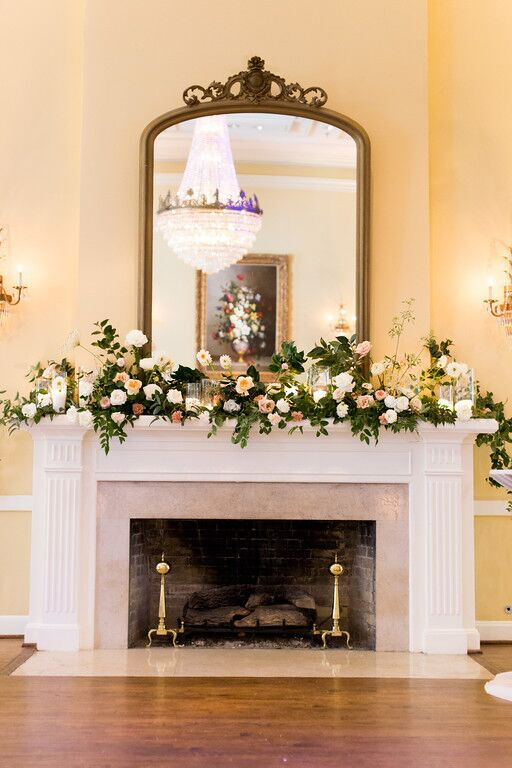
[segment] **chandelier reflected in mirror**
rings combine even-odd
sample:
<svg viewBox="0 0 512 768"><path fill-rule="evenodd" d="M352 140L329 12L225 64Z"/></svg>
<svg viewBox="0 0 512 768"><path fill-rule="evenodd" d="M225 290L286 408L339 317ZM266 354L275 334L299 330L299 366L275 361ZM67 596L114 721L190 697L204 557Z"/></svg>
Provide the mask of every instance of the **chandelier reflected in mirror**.
<svg viewBox="0 0 512 768"><path fill-rule="evenodd" d="M257 196L247 197L238 183L232 155L227 122L222 114L197 118L185 170L177 194L173 196L170 191L159 200L157 225L168 245L179 258L194 267L208 274L217 272L239 261L251 248L262 225L262 213Z"/></svg>

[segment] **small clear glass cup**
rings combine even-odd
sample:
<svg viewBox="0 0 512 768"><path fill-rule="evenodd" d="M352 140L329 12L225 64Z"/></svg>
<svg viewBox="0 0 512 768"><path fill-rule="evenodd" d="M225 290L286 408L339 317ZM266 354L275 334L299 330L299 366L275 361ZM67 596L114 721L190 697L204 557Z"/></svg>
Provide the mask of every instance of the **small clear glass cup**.
<svg viewBox="0 0 512 768"><path fill-rule="evenodd" d="M453 410L454 404L454 389L452 384L439 384L438 402L439 406L448 408Z"/></svg>
<svg viewBox="0 0 512 768"><path fill-rule="evenodd" d="M52 406L54 411L57 413L62 413L65 411L67 392L67 375L65 370L59 367L55 367L52 374L51 387Z"/></svg>
<svg viewBox="0 0 512 768"><path fill-rule="evenodd" d="M455 382L454 403L462 401L470 401L474 406L475 402L475 382L474 369L469 369L466 373L461 375Z"/></svg>
<svg viewBox="0 0 512 768"><path fill-rule="evenodd" d="M201 382L200 393L200 399L201 405L209 409L210 409L214 406L215 398L219 391L219 384L217 381L207 378L203 378Z"/></svg>
<svg viewBox="0 0 512 768"><path fill-rule="evenodd" d="M196 411L200 409L201 403L201 382L195 382L193 383L188 383L186 386L185 404L186 410L191 411Z"/></svg>
<svg viewBox="0 0 512 768"><path fill-rule="evenodd" d="M308 388L315 402L319 402L322 398L326 396L332 383L329 369L322 366L312 365L308 372Z"/></svg>
<svg viewBox="0 0 512 768"><path fill-rule="evenodd" d="M38 407L47 407L52 405L51 384L49 380L41 377L36 380L36 400Z"/></svg>

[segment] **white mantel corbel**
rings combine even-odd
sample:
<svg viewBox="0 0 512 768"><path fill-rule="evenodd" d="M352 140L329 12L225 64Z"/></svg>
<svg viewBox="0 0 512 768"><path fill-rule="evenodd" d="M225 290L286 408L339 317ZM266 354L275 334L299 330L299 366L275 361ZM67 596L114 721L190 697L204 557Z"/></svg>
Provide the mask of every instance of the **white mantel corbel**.
<svg viewBox="0 0 512 768"><path fill-rule="evenodd" d="M104 454L94 433L68 423L64 416L43 421L29 429L34 441L34 459L30 613L25 639L46 650L74 650L94 647L96 507L96 488L99 481L166 481L384 483L404 483L409 488L409 518L410 650L431 653L465 653L479 648L479 636L475 626L473 519L473 440L478 433L493 433L498 427L494 420L474 420L438 427L422 423L417 433L383 434L377 445L365 445L351 435L349 424L331 425L328 437L317 438L313 429L289 436L283 429L266 436L254 434L244 451L230 442L231 427L222 427L216 436L206 440L208 426L194 422L181 426L141 416L123 446L114 440L109 455Z"/></svg>

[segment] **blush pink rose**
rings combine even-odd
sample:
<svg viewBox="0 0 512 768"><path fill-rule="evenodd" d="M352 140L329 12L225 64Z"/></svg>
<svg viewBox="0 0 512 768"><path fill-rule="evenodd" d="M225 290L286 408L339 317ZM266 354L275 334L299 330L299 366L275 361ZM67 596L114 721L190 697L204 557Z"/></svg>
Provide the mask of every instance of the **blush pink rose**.
<svg viewBox="0 0 512 768"><path fill-rule="evenodd" d="M305 418L304 417L303 413L299 411L293 411L291 414L292 421L293 420L297 422L301 421Z"/></svg>
<svg viewBox="0 0 512 768"><path fill-rule="evenodd" d="M139 403L134 403L132 407L132 411L135 416L140 416L145 411L145 407L143 404Z"/></svg>
<svg viewBox="0 0 512 768"><path fill-rule="evenodd" d="M360 357L364 357L365 356L370 352L371 348L371 343L368 341L363 341L356 346L355 351Z"/></svg>
<svg viewBox="0 0 512 768"><path fill-rule="evenodd" d="M379 421L381 425L384 425L388 424L388 421L385 413L382 413L379 417Z"/></svg>
<svg viewBox="0 0 512 768"><path fill-rule="evenodd" d="M125 371L117 373L114 379L115 382L122 382L123 384L127 382L129 378L129 376Z"/></svg>
<svg viewBox="0 0 512 768"><path fill-rule="evenodd" d="M375 392L375 398L379 401L384 400L387 395L387 394L384 390L380 389Z"/></svg>
<svg viewBox="0 0 512 768"><path fill-rule="evenodd" d="M258 407L260 412L266 414L270 413L274 410L275 402L271 399L266 397L262 397L258 403Z"/></svg>
<svg viewBox="0 0 512 768"><path fill-rule="evenodd" d="M173 423L177 423L181 422L182 418L183 415L181 411L177 410L173 412L171 416L171 420Z"/></svg>
<svg viewBox="0 0 512 768"><path fill-rule="evenodd" d="M106 396L105 396L101 398L100 402L100 406L102 409L106 409L110 407L110 398Z"/></svg>
<svg viewBox="0 0 512 768"><path fill-rule="evenodd" d="M357 407L361 409L365 409L369 407L373 404L374 400L373 395L362 395L356 398L356 403Z"/></svg>

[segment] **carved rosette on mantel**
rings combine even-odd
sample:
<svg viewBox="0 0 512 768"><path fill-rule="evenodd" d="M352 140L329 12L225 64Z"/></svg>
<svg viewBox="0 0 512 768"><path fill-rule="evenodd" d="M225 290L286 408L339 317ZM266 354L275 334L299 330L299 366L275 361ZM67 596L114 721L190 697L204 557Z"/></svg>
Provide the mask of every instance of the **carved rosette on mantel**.
<svg viewBox="0 0 512 768"><path fill-rule="evenodd" d="M463 653L480 647L475 622L473 516L473 444L476 434L495 432L498 424L492 420L473 420L445 426L419 425L417 434L384 434L377 445L368 446L353 438L348 425L331 425L328 438L316 439L314 429L305 428L304 435L278 433L253 437L245 451L232 444L229 426L221 427L216 438L206 440L208 426L192 423L182 427L144 417L139 418L125 446L114 443L109 454L104 456L94 432L72 425L60 416L29 428L34 441L34 462L30 610L25 640L44 650L74 650L94 647L103 624L120 617L127 623L127 583L115 584L113 570L104 571L97 560L97 541L100 510L97 503L98 483L137 481L138 494L143 483L201 482L238 483L240 516L244 517L244 483L401 484L408 487L409 650L431 653ZM129 557L129 516L116 509L116 544L126 565ZM379 646L379 602L387 599L380 586L377 565L377 650ZM116 609L102 612L98 607L106 594ZM284 506L287 497L281 486L280 497ZM142 510L134 508L130 516L136 517ZM393 542L393 557L401 556ZM380 545L377 523L377 552Z"/></svg>

